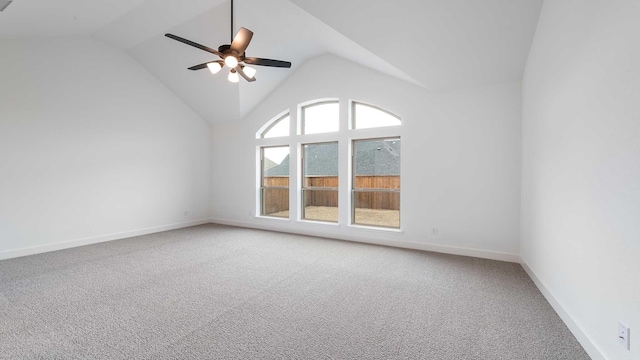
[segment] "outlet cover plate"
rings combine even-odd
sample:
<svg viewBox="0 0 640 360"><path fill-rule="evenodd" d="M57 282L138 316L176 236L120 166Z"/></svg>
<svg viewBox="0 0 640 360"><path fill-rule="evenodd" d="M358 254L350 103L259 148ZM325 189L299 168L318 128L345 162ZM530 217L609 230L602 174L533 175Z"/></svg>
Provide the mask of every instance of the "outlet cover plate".
<svg viewBox="0 0 640 360"><path fill-rule="evenodd" d="M623 347L627 350L630 350L630 329L621 322L619 322L618 327L618 340Z"/></svg>

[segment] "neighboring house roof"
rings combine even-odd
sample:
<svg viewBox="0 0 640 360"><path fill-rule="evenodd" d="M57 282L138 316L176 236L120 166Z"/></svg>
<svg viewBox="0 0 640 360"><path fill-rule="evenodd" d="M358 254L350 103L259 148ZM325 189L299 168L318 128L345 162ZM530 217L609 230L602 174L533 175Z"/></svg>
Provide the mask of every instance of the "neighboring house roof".
<svg viewBox="0 0 640 360"><path fill-rule="evenodd" d="M383 140L361 141L355 143L356 175L400 175L400 164L401 144L401 140ZM305 148L305 155L308 159L306 168L304 169L307 176L338 176L338 163L334 160L338 158L338 147L337 143L319 143ZM280 164L267 169L264 176L285 176L289 174L289 155Z"/></svg>
<svg viewBox="0 0 640 360"><path fill-rule="evenodd" d="M401 140L397 139L385 140L363 141L355 143L355 175L400 175Z"/></svg>
<svg viewBox="0 0 640 360"><path fill-rule="evenodd" d="M278 164L270 159L265 157L264 160L264 165L266 169L270 169L276 166L278 166ZM287 157L287 162L288 160L288 155Z"/></svg>
<svg viewBox="0 0 640 360"><path fill-rule="evenodd" d="M267 168L264 172L264 176L268 177L273 176L288 176L289 174L289 155L287 155L285 159L278 165L269 168L269 164L274 162L267 159L265 159L265 163Z"/></svg>
<svg viewBox="0 0 640 360"><path fill-rule="evenodd" d="M339 159L338 148L338 143L333 143L321 143L305 145L304 154L306 158L305 162L304 175L307 176L338 176L338 163L337 159Z"/></svg>

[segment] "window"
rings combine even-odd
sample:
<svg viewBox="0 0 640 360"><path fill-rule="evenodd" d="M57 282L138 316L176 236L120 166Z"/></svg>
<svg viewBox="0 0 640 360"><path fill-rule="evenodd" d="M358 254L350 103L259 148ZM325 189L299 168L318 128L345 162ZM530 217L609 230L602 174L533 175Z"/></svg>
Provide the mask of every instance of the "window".
<svg viewBox="0 0 640 360"><path fill-rule="evenodd" d="M282 137L289 136L290 122L290 116L288 112L286 114L274 120L267 124L266 128L260 134L260 138L267 138Z"/></svg>
<svg viewBox="0 0 640 360"><path fill-rule="evenodd" d="M312 134L332 132L337 132L339 129L339 105L338 101L329 101L316 103L302 107L301 112L301 134Z"/></svg>
<svg viewBox="0 0 640 360"><path fill-rule="evenodd" d="M401 142L399 138L387 138L383 139L353 140L353 172L352 189L352 223L360 225L368 225L398 228L400 224L400 168Z"/></svg>
<svg viewBox="0 0 640 360"><path fill-rule="evenodd" d="M396 116L377 107L356 102L352 102L352 111L353 129L360 129L393 126L397 126L401 124L401 120Z"/></svg>
<svg viewBox="0 0 640 360"><path fill-rule="evenodd" d="M311 221L374 228L399 229L401 221L400 206L401 196L400 185L402 121L400 117L379 107L345 99L322 99L300 104L296 107L297 112L285 111L273 118L256 131L255 135L259 157L259 172L256 176L256 212L262 216L284 218L293 221ZM350 111L341 113L341 102L349 105ZM291 183L290 170L294 175Z"/></svg>
<svg viewBox="0 0 640 360"><path fill-rule="evenodd" d="M277 217L289 218L289 146L276 146L272 147L265 147L261 148L261 210L261 215Z"/></svg>
<svg viewBox="0 0 640 360"><path fill-rule="evenodd" d="M313 220L334 222L338 222L338 142L325 143L308 144L302 145L302 162L303 176L302 197L303 202L302 211L302 218L308 220Z"/></svg>

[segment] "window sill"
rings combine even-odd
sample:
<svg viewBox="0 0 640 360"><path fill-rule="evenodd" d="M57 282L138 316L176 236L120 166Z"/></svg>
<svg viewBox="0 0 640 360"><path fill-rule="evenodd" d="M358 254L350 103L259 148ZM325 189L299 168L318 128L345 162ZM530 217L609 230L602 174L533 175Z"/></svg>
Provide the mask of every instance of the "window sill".
<svg viewBox="0 0 640 360"><path fill-rule="evenodd" d="M291 219L289 218L276 217L272 216L257 215L253 217L257 219L272 220L284 222L291 222Z"/></svg>
<svg viewBox="0 0 640 360"><path fill-rule="evenodd" d="M314 224L325 225L330 226L339 227L340 224L337 222L321 221L304 219L300 219L296 221L300 222L298 223Z"/></svg>
<svg viewBox="0 0 640 360"><path fill-rule="evenodd" d="M392 228L380 227L361 225L355 225L353 224L348 226L348 228L354 230L358 231L371 232L381 232L392 233L400 235L404 233L404 230L397 228Z"/></svg>

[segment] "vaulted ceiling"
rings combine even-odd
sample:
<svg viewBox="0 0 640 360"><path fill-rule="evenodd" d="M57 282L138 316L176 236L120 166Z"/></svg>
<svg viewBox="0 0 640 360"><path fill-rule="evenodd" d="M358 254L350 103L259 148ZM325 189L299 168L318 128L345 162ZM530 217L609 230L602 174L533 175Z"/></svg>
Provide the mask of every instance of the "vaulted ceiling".
<svg viewBox="0 0 640 360"><path fill-rule="evenodd" d="M434 91L439 91L521 80L543 0L398 0L394 1L350 0L235 0L235 27L244 26L255 33L247 52L248 56L263 57L292 61L292 69L258 67L257 82L230 84L223 73L212 75L205 70L192 72L187 67L215 59L212 55L163 37L169 32L214 48L230 41L230 2L226 0L56 0L15 0L6 11L0 13L0 39L30 39L79 35L92 36L127 52L151 73L204 118L215 124L241 119L309 58L330 53L397 78Z"/></svg>

